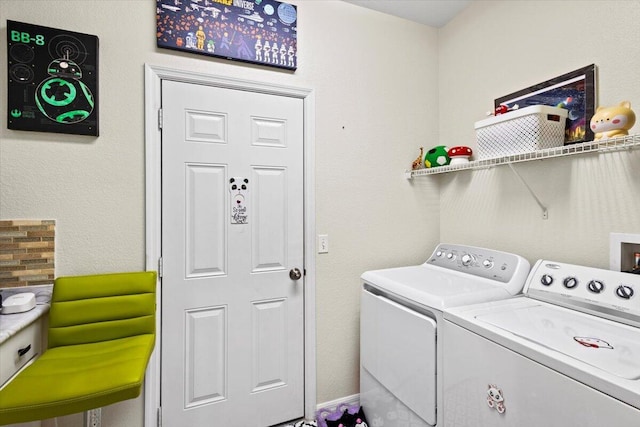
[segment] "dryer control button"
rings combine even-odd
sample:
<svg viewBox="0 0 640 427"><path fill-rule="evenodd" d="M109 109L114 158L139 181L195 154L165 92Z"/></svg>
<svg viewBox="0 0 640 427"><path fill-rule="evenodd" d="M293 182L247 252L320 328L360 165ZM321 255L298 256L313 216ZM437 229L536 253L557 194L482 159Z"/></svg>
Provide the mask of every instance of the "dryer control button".
<svg viewBox="0 0 640 427"><path fill-rule="evenodd" d="M468 254L464 254L461 258L462 264L465 266L469 266L473 263L474 259L473 255Z"/></svg>
<svg viewBox="0 0 640 427"><path fill-rule="evenodd" d="M545 286L549 286L552 284L554 280L552 276L548 274L544 274L541 278L540 280L541 284Z"/></svg>
<svg viewBox="0 0 640 427"><path fill-rule="evenodd" d="M493 267L494 266L494 262L492 260L486 259L482 263L484 267L488 269Z"/></svg>
<svg viewBox="0 0 640 427"><path fill-rule="evenodd" d="M563 283L566 289L571 289L575 288L578 284L578 280L574 277L570 277L572 276L565 278Z"/></svg>
<svg viewBox="0 0 640 427"><path fill-rule="evenodd" d="M604 284L602 281L598 280L592 280L588 283L587 287L590 292L598 294L601 293L604 289Z"/></svg>
<svg viewBox="0 0 640 427"><path fill-rule="evenodd" d="M616 295L621 298L625 299L629 299L634 295L634 291L630 286L626 285L621 285L617 287L616 291Z"/></svg>

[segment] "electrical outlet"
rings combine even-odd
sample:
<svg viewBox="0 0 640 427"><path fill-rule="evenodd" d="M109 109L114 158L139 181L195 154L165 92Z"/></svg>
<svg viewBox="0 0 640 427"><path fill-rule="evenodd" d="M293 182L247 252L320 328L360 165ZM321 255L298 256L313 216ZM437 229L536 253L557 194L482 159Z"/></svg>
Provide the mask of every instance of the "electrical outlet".
<svg viewBox="0 0 640 427"><path fill-rule="evenodd" d="M85 413L86 415L86 419L85 426L90 427L101 427L101 408L97 408L95 409L89 410Z"/></svg>
<svg viewBox="0 0 640 427"><path fill-rule="evenodd" d="M318 253L328 253L329 251L329 242L328 235L324 234L325 235L318 235Z"/></svg>

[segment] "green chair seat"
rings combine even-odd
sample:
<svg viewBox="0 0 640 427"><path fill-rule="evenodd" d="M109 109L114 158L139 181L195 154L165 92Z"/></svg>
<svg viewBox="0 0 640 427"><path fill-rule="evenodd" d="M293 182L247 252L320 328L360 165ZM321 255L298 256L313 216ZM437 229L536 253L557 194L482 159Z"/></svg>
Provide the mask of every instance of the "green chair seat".
<svg viewBox="0 0 640 427"><path fill-rule="evenodd" d="M85 411L136 397L140 394L147 365L155 343L155 291L156 277L154 272L143 272L90 276L81 276L60 278L55 281L49 319L48 348L45 353L25 369L0 391L0 425L44 419Z"/></svg>

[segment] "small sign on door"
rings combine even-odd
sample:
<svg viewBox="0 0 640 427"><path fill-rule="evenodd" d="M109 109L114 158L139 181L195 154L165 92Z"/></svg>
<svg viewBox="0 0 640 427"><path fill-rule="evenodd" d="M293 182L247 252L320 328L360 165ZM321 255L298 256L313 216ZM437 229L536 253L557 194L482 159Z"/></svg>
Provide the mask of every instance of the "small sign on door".
<svg viewBox="0 0 640 427"><path fill-rule="evenodd" d="M229 181L229 187L231 195L231 201L230 205L231 213L231 224L248 224L248 210L247 206L248 198L248 187L249 181L247 178L237 177L232 177Z"/></svg>

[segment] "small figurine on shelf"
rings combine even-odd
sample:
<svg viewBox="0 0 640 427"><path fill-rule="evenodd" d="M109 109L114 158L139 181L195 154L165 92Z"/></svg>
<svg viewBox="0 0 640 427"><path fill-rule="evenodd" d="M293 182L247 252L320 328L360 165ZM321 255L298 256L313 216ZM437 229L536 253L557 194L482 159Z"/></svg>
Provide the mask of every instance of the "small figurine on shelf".
<svg viewBox="0 0 640 427"><path fill-rule="evenodd" d="M556 107L568 109L570 104L573 102L573 97L567 97L567 98L557 104Z"/></svg>
<svg viewBox="0 0 640 427"><path fill-rule="evenodd" d="M450 165L454 165L468 163L470 158L473 154L472 149L466 146L456 146L449 149L447 153L450 158Z"/></svg>
<svg viewBox="0 0 640 427"><path fill-rule="evenodd" d="M608 107L598 107L595 114L591 119L590 124L591 129L594 133L594 140L628 136L629 129L635 124L636 118L629 101L622 101L619 105Z"/></svg>
<svg viewBox="0 0 640 427"><path fill-rule="evenodd" d="M518 104L514 104L511 108L506 104L502 104L495 108L493 112L489 111L485 114L488 116L492 116L491 115L497 116L508 112L516 110L520 107L519 106Z"/></svg>
<svg viewBox="0 0 640 427"><path fill-rule="evenodd" d="M412 170L415 170L420 169L424 167L423 161L424 155L423 151L423 147L420 147L420 153L418 157L413 161L412 166Z"/></svg>
<svg viewBox="0 0 640 427"><path fill-rule="evenodd" d="M440 145L428 150L424 157L424 163L425 167L429 168L447 165L450 163L450 159L447 153L448 150L446 146Z"/></svg>

